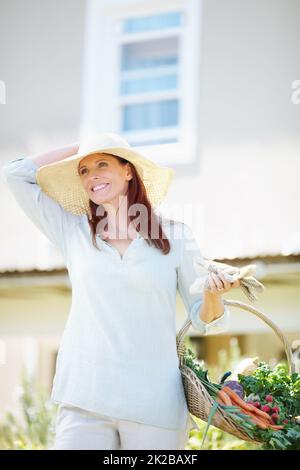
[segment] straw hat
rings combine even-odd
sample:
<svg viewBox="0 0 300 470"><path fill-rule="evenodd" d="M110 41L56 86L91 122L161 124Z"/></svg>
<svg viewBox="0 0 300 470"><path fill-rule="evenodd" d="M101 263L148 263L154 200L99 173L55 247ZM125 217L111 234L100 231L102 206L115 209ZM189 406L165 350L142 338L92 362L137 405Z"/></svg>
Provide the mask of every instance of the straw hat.
<svg viewBox="0 0 300 470"><path fill-rule="evenodd" d="M77 215L88 214L91 219L91 211L89 205L89 197L83 186L79 175L77 169L79 162L83 157L95 153L107 153L121 157L132 163L135 167L145 186L149 200L154 208L158 206L163 200L174 177L174 169L161 166L137 152L133 150L127 141L115 133L100 133L85 137L80 143L78 153L59 161L39 167L36 176L37 182L44 192L59 203L65 210Z"/></svg>

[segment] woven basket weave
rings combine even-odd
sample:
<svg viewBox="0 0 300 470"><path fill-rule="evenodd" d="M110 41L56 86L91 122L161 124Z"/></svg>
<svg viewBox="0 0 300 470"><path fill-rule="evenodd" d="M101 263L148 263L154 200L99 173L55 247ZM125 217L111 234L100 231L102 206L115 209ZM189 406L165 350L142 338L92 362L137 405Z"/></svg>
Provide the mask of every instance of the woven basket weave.
<svg viewBox="0 0 300 470"><path fill-rule="evenodd" d="M211 408L214 403L214 399L209 394L204 386L192 369L184 364L184 359L186 352L186 348L184 342L184 337L192 323L188 317L176 336L177 352L179 359L179 369L180 369L188 408L190 413L203 421L207 422ZM249 305L239 301L223 299L224 304L246 310L252 313L261 319L270 326L276 335L278 336L284 347L288 362L289 374L295 372L296 368L294 363L291 349L287 340L281 331L266 315ZM247 435L240 426L235 423L221 408L218 408L212 420L212 425L238 438L260 444L260 440L254 440Z"/></svg>

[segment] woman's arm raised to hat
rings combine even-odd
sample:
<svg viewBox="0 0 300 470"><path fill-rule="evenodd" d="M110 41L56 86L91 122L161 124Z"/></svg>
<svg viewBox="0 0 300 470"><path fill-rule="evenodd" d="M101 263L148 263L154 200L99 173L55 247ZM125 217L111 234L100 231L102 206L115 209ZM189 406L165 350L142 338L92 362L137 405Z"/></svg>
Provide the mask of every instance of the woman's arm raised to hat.
<svg viewBox="0 0 300 470"><path fill-rule="evenodd" d="M196 330L200 331L202 335L216 334L228 330L229 311L227 306L218 298L218 302L214 299L212 300L210 295L201 293L191 294L189 288L194 282L197 276L194 268L193 259L194 256L202 257L202 253L191 229L185 223L180 243L181 248L180 261L177 271L177 280L178 290L193 326ZM203 281L207 275L204 273Z"/></svg>
<svg viewBox="0 0 300 470"><path fill-rule="evenodd" d="M17 203L22 210L39 230L55 245L59 248L65 260L67 260L68 235L71 234L72 229L78 223L79 217L65 210L53 199L46 194L37 183L36 175L39 165L43 165L58 160L64 155L65 159L76 147L70 147L68 151L62 149L40 155L35 158L30 157L23 157L12 160L5 164L2 168L2 175L6 184L13 195Z"/></svg>
<svg viewBox="0 0 300 470"><path fill-rule="evenodd" d="M62 160L70 156L75 155L78 151L79 145L78 143L74 143L63 147L59 147L46 152L40 153L35 155L31 155L30 158L36 165L38 167L40 167L52 163Z"/></svg>

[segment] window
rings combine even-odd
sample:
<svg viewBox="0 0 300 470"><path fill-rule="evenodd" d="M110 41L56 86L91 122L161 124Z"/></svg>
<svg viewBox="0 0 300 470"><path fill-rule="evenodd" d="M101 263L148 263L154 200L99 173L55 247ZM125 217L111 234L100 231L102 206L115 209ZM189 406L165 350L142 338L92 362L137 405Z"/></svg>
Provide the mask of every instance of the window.
<svg viewBox="0 0 300 470"><path fill-rule="evenodd" d="M181 28L183 21L183 13L171 11L153 15L149 15L121 20L120 28L122 32L120 36L120 90L119 89L121 130L124 135L132 145L151 145L159 143L174 142L178 141L179 111L179 51Z"/></svg>
<svg viewBox="0 0 300 470"><path fill-rule="evenodd" d="M129 1L114 0L114 2L90 0L86 25L85 82L83 104L84 121L82 127L82 132L112 131L120 133L133 146L163 164L190 163L195 157L198 128L197 123L199 80L200 38L201 0L174 0L162 5L154 0L141 0L138 5Z"/></svg>

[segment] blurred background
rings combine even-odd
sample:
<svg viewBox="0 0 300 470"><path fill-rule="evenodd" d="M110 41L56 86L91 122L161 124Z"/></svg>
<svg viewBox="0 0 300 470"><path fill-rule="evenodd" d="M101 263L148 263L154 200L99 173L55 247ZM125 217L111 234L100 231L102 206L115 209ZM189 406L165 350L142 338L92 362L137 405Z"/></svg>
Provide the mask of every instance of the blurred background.
<svg viewBox="0 0 300 470"><path fill-rule="evenodd" d="M0 0L0 163L72 143L88 132L118 132L143 153L159 163L174 168L175 178L161 211L190 225L205 257L237 266L257 264L256 276L266 288L255 305L278 325L292 345L295 357L299 359L300 319L300 113L299 0L170 0L164 3L156 0ZM58 347L70 306L71 292L68 274L58 249L26 218L3 182L0 187L1 232L0 250L0 423L11 409L20 413L21 373L24 367L35 386L42 386L50 394ZM275 363L285 357L282 345L271 330L261 320L242 310L231 308L230 328L224 333L202 337L191 327L187 337L199 357L215 368L237 347L242 357L258 356L263 360ZM178 296L176 321L178 331L187 317L182 302ZM233 289L225 298L249 302L239 289Z"/></svg>

